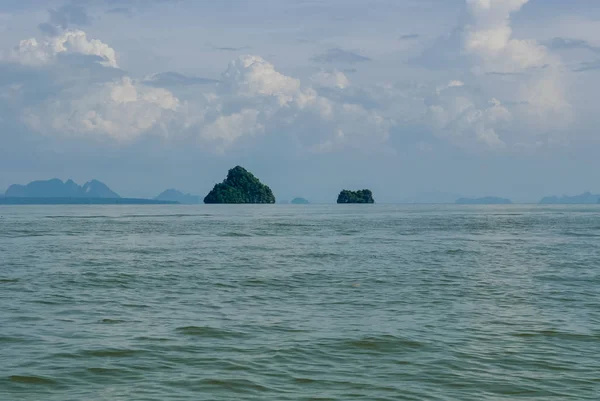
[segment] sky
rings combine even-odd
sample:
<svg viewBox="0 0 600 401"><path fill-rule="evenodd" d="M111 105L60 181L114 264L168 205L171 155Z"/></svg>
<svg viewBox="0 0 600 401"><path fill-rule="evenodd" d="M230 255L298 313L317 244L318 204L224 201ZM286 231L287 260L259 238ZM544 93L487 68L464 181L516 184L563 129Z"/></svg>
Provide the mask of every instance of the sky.
<svg viewBox="0 0 600 401"><path fill-rule="evenodd" d="M600 2L593 0L102 0L61 1L7 0L0 2L0 192L12 184L57 177L83 183L94 178L103 181L122 196L151 197L170 187L204 196L235 165L243 165L271 187L279 200L302 196L316 202L333 202L341 189L372 188L377 202L448 201L460 196L503 196L518 202L536 202L544 196L600 191L600 116L597 98L600 88Z"/></svg>

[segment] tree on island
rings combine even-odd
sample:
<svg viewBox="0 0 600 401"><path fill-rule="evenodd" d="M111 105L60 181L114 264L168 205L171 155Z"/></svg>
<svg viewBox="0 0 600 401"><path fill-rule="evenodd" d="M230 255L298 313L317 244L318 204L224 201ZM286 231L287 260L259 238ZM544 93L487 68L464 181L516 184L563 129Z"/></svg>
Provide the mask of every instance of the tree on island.
<svg viewBox="0 0 600 401"><path fill-rule="evenodd" d="M275 198L270 188L262 183L251 173L239 166L229 170L227 177L222 183L216 184L212 191L204 198L204 203L209 204L242 204L246 203L257 204L271 204L275 203Z"/></svg>
<svg viewBox="0 0 600 401"><path fill-rule="evenodd" d="M337 201L338 204L361 204L366 203L371 204L375 203L371 190L365 189L364 190L352 191L346 190L342 190L339 195Z"/></svg>

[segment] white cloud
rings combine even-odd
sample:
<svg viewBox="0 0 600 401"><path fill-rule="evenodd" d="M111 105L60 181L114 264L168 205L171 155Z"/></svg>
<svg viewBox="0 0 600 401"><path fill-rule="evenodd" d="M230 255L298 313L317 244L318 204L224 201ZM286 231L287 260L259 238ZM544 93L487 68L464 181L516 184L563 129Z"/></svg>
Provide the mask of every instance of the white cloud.
<svg viewBox="0 0 600 401"><path fill-rule="evenodd" d="M78 93L68 92L62 93L39 106L26 109L23 115L24 121L34 130L51 135L86 136L99 138L106 136L118 141L131 141L157 127L166 130L166 124L173 119L180 103L170 92L164 89L154 88L138 84L128 77L124 77L119 81L99 85Z"/></svg>
<svg viewBox="0 0 600 401"><path fill-rule="evenodd" d="M102 59L98 62L107 67L117 68L116 52L111 47L97 39L88 40L86 33L80 30L67 30L58 36L52 37L45 37L39 41L34 38L23 40L5 57L10 61L26 65L40 66L54 62L56 58L59 54L79 54L83 55L96 56Z"/></svg>
<svg viewBox="0 0 600 401"><path fill-rule="evenodd" d="M493 98L486 102L482 99L478 101L472 92L460 85L455 85L456 81L452 81L443 89L438 89L433 97L429 102L428 111L428 118L436 136L446 139L466 148L504 149L507 145L501 138L497 131L498 127L511 120L512 116L509 110L497 100Z"/></svg>
<svg viewBox="0 0 600 401"><path fill-rule="evenodd" d="M205 110L200 113L204 116L187 127L196 131L200 139L219 143L219 150L231 145L243 136L260 134L269 135L283 135L295 138L294 142L308 150L317 151L330 151L348 146L360 148L361 144L370 149L388 140L391 122L374 111L369 111L360 105L347 103L327 98L310 86L303 86L300 80L280 73L272 64L258 56L243 56L231 63L222 77L216 93L206 96L209 100ZM350 83L343 74L320 75L337 89Z"/></svg>
<svg viewBox="0 0 600 401"><path fill-rule="evenodd" d="M274 66L258 56L246 55L239 58L231 62L227 70L222 76L221 82L219 86L221 93L234 93L238 95L249 97L260 96L270 96L277 97L281 106L291 101L300 88L300 80L286 76L275 70Z"/></svg>
<svg viewBox="0 0 600 401"><path fill-rule="evenodd" d="M344 89L350 85L350 81L349 80L344 73L336 70L330 72L326 71L321 71L311 77L311 81L315 84L319 86L336 88L340 89Z"/></svg>
<svg viewBox="0 0 600 401"><path fill-rule="evenodd" d="M465 38L464 47L467 52L480 58L483 63L477 66L483 69L483 72L495 72L510 73L519 72L532 67L541 67L548 63L552 62L546 48L533 40L520 40L512 37L513 33L510 22L510 14L518 11L530 0L467 0L467 10L471 17L471 22L465 26Z"/></svg>

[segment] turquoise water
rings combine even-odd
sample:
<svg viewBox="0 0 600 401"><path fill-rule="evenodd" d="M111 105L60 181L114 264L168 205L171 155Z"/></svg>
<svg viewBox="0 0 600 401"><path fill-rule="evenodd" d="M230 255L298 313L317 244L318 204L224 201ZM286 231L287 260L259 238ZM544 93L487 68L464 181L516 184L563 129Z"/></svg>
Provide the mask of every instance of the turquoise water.
<svg viewBox="0 0 600 401"><path fill-rule="evenodd" d="M485 206L398 206L372 205L276 206L0 206L0 400L425 400L600 400L600 207Z"/></svg>

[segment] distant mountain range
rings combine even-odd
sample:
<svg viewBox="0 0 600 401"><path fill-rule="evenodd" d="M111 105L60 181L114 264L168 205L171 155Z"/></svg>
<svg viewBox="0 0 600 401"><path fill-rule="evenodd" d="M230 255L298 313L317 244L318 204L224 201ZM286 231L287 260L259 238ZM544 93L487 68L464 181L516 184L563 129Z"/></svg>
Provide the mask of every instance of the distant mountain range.
<svg viewBox="0 0 600 401"><path fill-rule="evenodd" d="M22 198L100 198L118 199L120 196L103 183L97 180L90 181L81 186L70 179L65 182L59 179L52 179L45 181L34 181L26 185L11 185L5 193L5 197Z"/></svg>
<svg viewBox="0 0 600 401"><path fill-rule="evenodd" d="M0 204L11 205L31 205L35 204L50 205L77 204L129 204L133 205L150 204L175 204L179 202L175 201L142 199L132 198L122 198L103 183L97 180L92 180L81 186L70 179L65 182L59 179L53 179L45 181L34 181L26 185L11 185L4 195L0 196Z"/></svg>
<svg viewBox="0 0 600 401"><path fill-rule="evenodd" d="M185 194L175 189L168 189L163 192L154 198L154 200L163 201L170 201L177 202L183 204L200 204L200 198L201 197L189 194Z"/></svg>
<svg viewBox="0 0 600 401"><path fill-rule="evenodd" d="M495 197L485 197L481 198L461 198L455 201L456 204L465 205L505 205L512 204L511 200L505 198Z"/></svg>
<svg viewBox="0 0 600 401"><path fill-rule="evenodd" d="M600 203L600 195L596 195L589 192L582 193L584 194L573 196L568 196L564 195L560 197L555 196L543 198L540 203L543 204L596 204Z"/></svg>

